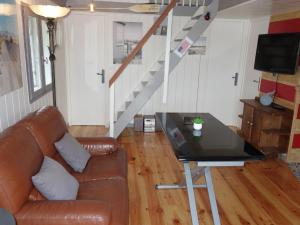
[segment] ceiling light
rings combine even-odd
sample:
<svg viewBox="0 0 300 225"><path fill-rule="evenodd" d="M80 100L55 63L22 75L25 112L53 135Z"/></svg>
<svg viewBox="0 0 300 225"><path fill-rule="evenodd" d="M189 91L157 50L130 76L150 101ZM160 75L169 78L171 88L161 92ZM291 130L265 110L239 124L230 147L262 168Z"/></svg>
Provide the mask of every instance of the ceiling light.
<svg viewBox="0 0 300 225"><path fill-rule="evenodd" d="M89 6L90 13L91 12L95 12L95 7L94 3L90 3Z"/></svg>
<svg viewBox="0 0 300 225"><path fill-rule="evenodd" d="M48 18L58 18L66 16L70 11L70 8L57 6L51 5L29 5L30 9L36 14L40 16L42 16Z"/></svg>

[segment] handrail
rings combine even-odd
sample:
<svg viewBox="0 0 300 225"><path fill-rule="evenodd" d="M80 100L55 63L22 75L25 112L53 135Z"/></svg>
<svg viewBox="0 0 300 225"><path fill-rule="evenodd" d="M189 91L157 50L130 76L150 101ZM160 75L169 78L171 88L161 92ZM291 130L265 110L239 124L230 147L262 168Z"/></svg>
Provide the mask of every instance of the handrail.
<svg viewBox="0 0 300 225"><path fill-rule="evenodd" d="M159 17L147 32L139 42L136 46L129 54L122 64L115 73L109 81L109 87L111 87L114 82L118 79L121 74L126 68L129 64L135 57L138 53L143 47L148 40L154 33L158 28L163 21L168 15L168 14L176 5L176 1L178 0L171 0L170 4L167 6Z"/></svg>

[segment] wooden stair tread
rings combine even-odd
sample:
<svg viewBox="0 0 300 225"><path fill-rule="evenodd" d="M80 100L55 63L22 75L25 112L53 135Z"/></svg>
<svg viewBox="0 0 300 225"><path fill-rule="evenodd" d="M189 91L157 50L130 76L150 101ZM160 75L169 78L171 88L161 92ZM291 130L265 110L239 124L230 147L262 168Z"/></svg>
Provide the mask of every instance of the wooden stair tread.
<svg viewBox="0 0 300 225"><path fill-rule="evenodd" d="M125 104L125 108L127 109L132 102L133 101L126 101Z"/></svg>
<svg viewBox="0 0 300 225"><path fill-rule="evenodd" d="M192 29L193 26L187 26L189 27L185 27L181 30L185 31L188 31Z"/></svg>
<svg viewBox="0 0 300 225"><path fill-rule="evenodd" d="M180 42L184 39L182 38L177 38L173 40L176 42Z"/></svg>
<svg viewBox="0 0 300 225"><path fill-rule="evenodd" d="M133 93L134 97L138 97L136 96L141 92L139 91L134 91Z"/></svg>
<svg viewBox="0 0 300 225"><path fill-rule="evenodd" d="M122 115L124 112L125 111L119 111L117 114L117 119L119 119Z"/></svg>
<svg viewBox="0 0 300 225"><path fill-rule="evenodd" d="M144 88L148 83L148 81L142 81L141 83Z"/></svg>

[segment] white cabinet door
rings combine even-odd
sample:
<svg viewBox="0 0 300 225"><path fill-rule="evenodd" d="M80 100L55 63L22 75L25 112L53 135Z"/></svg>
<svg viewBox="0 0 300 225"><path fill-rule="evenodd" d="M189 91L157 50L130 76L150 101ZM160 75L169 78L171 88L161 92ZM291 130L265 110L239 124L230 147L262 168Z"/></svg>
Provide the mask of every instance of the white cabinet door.
<svg viewBox="0 0 300 225"><path fill-rule="evenodd" d="M236 125L238 118L238 108L240 92L241 88L240 87L242 83L241 63L243 39L243 29L244 25L243 21L225 20L216 20L211 24L208 42L208 60L207 79L205 91L204 106L204 110L208 112L227 125ZM234 77L237 73L238 79L236 85Z"/></svg>
<svg viewBox="0 0 300 225"><path fill-rule="evenodd" d="M107 82L107 77L102 78L102 70L105 70L105 41L104 16L79 13L72 13L66 20L67 39L68 41L67 45L69 80L69 111L71 125L105 125L106 121L106 108Z"/></svg>

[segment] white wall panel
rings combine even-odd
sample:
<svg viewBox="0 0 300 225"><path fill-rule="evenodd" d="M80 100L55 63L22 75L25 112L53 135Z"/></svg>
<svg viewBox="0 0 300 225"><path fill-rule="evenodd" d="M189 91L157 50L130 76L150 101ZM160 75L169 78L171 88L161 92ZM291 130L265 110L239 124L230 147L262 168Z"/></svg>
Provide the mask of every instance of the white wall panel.
<svg viewBox="0 0 300 225"><path fill-rule="evenodd" d="M259 34L264 34L268 33L269 22L270 18L268 17L260 17L262 18L258 18L249 20L250 26L249 38L247 56L246 62L245 69L247 75L245 78L243 89L243 93L242 97L244 98L251 99L258 95L259 93L259 84L255 82L258 82L261 76L261 71L255 70L254 67L258 37Z"/></svg>
<svg viewBox="0 0 300 225"><path fill-rule="evenodd" d="M18 7L18 19L19 35L20 55L21 59L22 73L23 87L0 97L0 131L1 131L8 127L12 125L22 118L27 114L32 111L36 110L41 107L45 105L52 105L52 92L47 93L47 94L40 98L32 104L29 103L29 96L27 84L27 80L26 65L25 56L23 31L21 19L21 13Z"/></svg>

